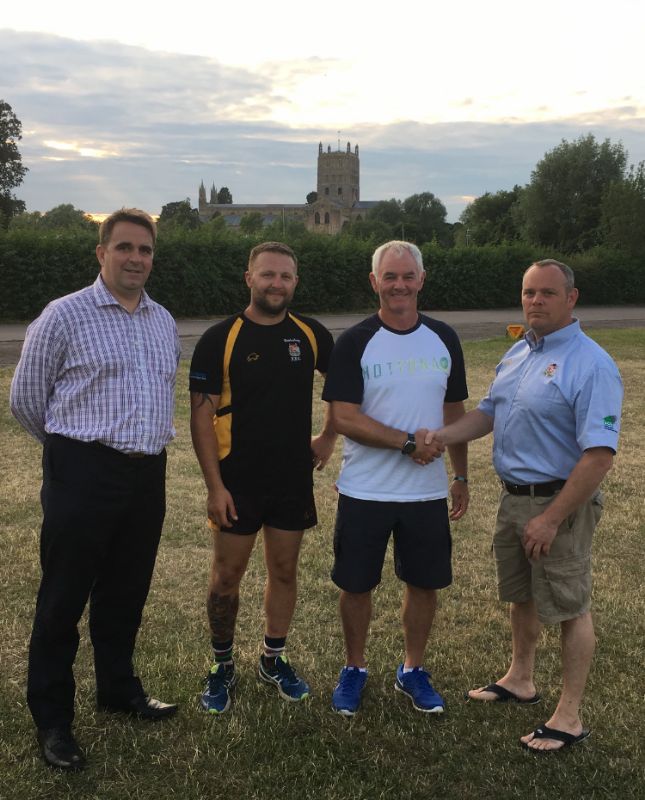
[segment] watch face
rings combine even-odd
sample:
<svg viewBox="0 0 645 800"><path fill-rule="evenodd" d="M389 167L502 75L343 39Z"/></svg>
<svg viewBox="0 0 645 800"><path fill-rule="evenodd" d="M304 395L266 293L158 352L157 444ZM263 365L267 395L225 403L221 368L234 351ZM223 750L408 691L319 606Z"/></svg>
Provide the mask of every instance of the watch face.
<svg viewBox="0 0 645 800"><path fill-rule="evenodd" d="M409 455L415 451L416 447L416 443L413 438L407 440L404 445L402 449L402 454Z"/></svg>

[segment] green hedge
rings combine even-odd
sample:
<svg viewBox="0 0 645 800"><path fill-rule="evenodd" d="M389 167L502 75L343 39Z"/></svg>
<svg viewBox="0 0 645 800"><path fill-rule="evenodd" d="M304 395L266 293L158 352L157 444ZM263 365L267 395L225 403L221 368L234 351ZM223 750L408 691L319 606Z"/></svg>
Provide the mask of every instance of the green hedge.
<svg viewBox="0 0 645 800"><path fill-rule="evenodd" d="M225 315L244 307L249 296L243 277L250 248L263 239L259 236L248 236L206 227L193 231L175 231L159 237L155 257L155 266L148 284L149 293L178 317ZM99 269L94 253L96 243L93 233L52 233L28 231L0 232L0 320L33 319L50 300L90 284ZM534 260L550 255L523 244L446 249L429 243L422 248L428 276L419 304L426 309L461 309L510 307L518 305L523 270ZM299 256L301 277L293 307L305 312L361 311L376 307L368 281L372 253L379 242L365 241L346 236L334 237L304 234L286 239ZM638 258L604 248L599 248L564 260L574 268L583 304L645 304L645 256Z"/></svg>

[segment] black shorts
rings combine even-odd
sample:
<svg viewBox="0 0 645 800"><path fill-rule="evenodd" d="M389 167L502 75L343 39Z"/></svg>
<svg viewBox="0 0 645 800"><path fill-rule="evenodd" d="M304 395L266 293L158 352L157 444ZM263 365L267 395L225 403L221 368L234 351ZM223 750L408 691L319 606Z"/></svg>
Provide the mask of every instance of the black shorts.
<svg viewBox="0 0 645 800"><path fill-rule="evenodd" d="M369 591L379 584L390 533L394 535L394 555L395 573L399 579L415 587L427 589L439 589L448 586L452 582L451 561L451 539L447 503L445 499L415 502L385 502L357 499L339 494L334 540L335 560L331 578L338 587L351 593L361 593Z"/></svg>
<svg viewBox="0 0 645 800"><path fill-rule="evenodd" d="M317 517L313 489L296 494L240 494L231 492L237 513L238 519L232 522L232 527L221 528L222 532L248 535L257 533L263 525L287 531L300 531L313 527L317 524Z"/></svg>

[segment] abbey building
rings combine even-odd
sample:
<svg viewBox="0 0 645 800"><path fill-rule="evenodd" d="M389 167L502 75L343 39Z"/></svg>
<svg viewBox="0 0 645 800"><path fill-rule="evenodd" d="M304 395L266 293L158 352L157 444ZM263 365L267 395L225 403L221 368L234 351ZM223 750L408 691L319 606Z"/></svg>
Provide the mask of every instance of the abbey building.
<svg viewBox="0 0 645 800"><path fill-rule="evenodd" d="M322 143L319 144L317 170L317 197L314 202L302 204L217 204L215 189L211 190L211 202L207 202L204 184L200 184L198 209L201 220L207 221L217 214L222 215L229 226L238 227L245 214L256 212L261 214L265 225L284 218L301 220L310 231L332 234L338 234L346 222L361 220L377 201L360 201L360 165L358 144L352 153L349 141L345 151L332 151L330 146L324 153Z"/></svg>

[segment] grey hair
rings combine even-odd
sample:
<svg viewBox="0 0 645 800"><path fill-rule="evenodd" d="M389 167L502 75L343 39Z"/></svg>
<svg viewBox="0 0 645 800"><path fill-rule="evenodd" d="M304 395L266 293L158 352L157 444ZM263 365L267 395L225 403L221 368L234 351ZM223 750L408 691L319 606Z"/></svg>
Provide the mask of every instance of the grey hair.
<svg viewBox="0 0 645 800"><path fill-rule="evenodd" d="M554 259L548 259L537 261L529 267L527 269L524 274L534 266L541 267L553 266L559 269L565 280L565 288L568 293L573 290L575 286L575 278L573 270L565 264Z"/></svg>
<svg viewBox="0 0 645 800"><path fill-rule="evenodd" d="M379 268L384 255L390 250L394 250L396 255L401 256L406 252L413 256L419 275L424 274L424 269L422 256L418 247L410 242L394 240L383 244L376 249L372 258L372 273L378 278Z"/></svg>

